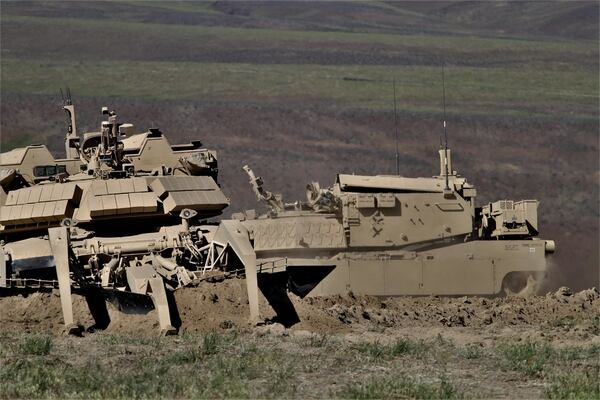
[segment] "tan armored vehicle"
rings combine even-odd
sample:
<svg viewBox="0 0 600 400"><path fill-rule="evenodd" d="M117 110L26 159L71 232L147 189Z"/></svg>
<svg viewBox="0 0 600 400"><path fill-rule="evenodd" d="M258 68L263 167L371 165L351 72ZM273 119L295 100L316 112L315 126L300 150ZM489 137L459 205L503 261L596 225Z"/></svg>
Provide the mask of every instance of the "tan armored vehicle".
<svg viewBox="0 0 600 400"><path fill-rule="evenodd" d="M476 188L452 169L451 152L448 148L440 150L440 174L429 178L409 178L398 176L376 176L338 175L334 186L324 189L314 182L307 186L307 201L285 204L279 196L263 189L261 180L246 166L256 196L267 203L271 211L258 217L253 211L235 215L245 228L256 255L259 287L285 322L293 323L297 318L285 292L290 291L302 297L352 293L379 296L418 295L491 295L524 289L529 282L544 275L547 267L546 257L555 250L555 241L538 239L538 202L534 200L500 200L481 207L476 207Z"/></svg>
<svg viewBox="0 0 600 400"><path fill-rule="evenodd" d="M81 291L87 296L93 293L115 298L125 293L150 295L158 311L161 328L166 332L172 331L166 292L187 284L212 268L216 261L225 266L224 254L212 245L216 225L194 226L197 221L218 215L229 203L216 181L218 169L215 152L202 148L198 141L182 145L171 145L158 128L136 134L133 125L119 123L116 114L105 107L102 111L105 117L98 132L77 133L74 104L68 99L64 107L70 120L65 142L66 158L55 160L44 145L32 145L0 154L0 288L32 288L39 289L59 287L66 326L75 331L70 294L72 289Z"/></svg>

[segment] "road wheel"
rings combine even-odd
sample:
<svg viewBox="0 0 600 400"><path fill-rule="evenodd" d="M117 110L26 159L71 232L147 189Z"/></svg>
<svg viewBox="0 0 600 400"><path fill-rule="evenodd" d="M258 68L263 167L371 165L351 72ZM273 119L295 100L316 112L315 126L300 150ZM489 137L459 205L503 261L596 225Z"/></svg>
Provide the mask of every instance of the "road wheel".
<svg viewBox="0 0 600 400"><path fill-rule="evenodd" d="M539 285L539 281L534 278L534 273L525 271L520 271L516 272L513 272L506 274L503 280L501 293L505 294L507 296L515 295L522 296L530 296L535 294Z"/></svg>

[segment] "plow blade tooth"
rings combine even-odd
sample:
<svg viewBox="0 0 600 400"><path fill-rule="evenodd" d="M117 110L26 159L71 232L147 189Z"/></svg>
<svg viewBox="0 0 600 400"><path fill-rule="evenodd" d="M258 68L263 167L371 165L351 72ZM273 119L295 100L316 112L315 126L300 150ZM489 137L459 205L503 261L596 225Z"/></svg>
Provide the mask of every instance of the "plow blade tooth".
<svg viewBox="0 0 600 400"><path fill-rule="evenodd" d="M162 278L150 278L148 281L152 291L151 296L158 314L160 328L161 330L161 334L165 336L172 335L177 333L177 329L172 326L170 315L169 304L167 299L165 287Z"/></svg>
<svg viewBox="0 0 600 400"><path fill-rule="evenodd" d="M66 333L70 335L79 335L83 329L79 325L74 323L73 311L71 293L71 286L69 270L69 246L70 242L67 227L57 227L48 229L49 239L51 248L55 262L57 276L59 284L59 291L64 322L66 329Z"/></svg>

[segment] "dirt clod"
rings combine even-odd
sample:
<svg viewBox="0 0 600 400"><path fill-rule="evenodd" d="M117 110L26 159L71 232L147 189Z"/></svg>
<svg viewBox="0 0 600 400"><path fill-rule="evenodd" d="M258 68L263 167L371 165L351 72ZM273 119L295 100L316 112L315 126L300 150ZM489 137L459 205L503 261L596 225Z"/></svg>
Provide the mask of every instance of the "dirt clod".
<svg viewBox="0 0 600 400"><path fill-rule="evenodd" d="M564 287L560 287L557 291L556 294L562 296L572 296L573 294L570 288L566 287L562 286Z"/></svg>

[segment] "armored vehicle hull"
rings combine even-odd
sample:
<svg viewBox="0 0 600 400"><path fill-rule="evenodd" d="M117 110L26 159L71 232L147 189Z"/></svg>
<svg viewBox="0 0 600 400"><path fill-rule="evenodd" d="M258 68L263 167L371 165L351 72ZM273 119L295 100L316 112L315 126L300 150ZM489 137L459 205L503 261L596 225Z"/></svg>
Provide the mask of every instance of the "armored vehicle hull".
<svg viewBox="0 0 600 400"><path fill-rule="evenodd" d="M313 182L307 186L307 201L285 204L280 196L267 191L262 186L262 180L245 166L257 197L269 205L271 211L258 217L253 210L234 215L246 230L256 258L259 287L274 306L290 312L290 303L285 292L291 291L300 296L342 295L349 292L377 296L421 295L494 295L520 291L526 288L533 290L547 270L547 256L555 251L555 241L538 239L537 200L500 200L478 208L475 203L476 188L452 170L449 148L440 151L440 174L431 178L407 178L399 176L372 176L338 175L335 185L325 190ZM292 314L291 322L298 317Z"/></svg>
<svg viewBox="0 0 600 400"><path fill-rule="evenodd" d="M278 249L256 251L259 274L287 270L294 285L302 285L294 282L296 276L304 280L318 268L331 271L306 294L310 296L339 295L349 293L382 296L415 295L492 295L502 293L506 290L517 291L524 288L529 276L538 280L544 275L547 267L546 257L553 245L543 240L477 240L465 242L461 239L448 238L435 242L430 242L417 246L377 248L343 247L325 249L316 247L288 247L284 250ZM343 241L342 223L335 223L333 216L316 219L300 214L282 218L278 223L258 221L244 224L255 238L264 232L256 232L265 229L281 232L297 229L294 219L299 218L313 219L309 224L299 228L309 235L326 235L324 241Z"/></svg>

